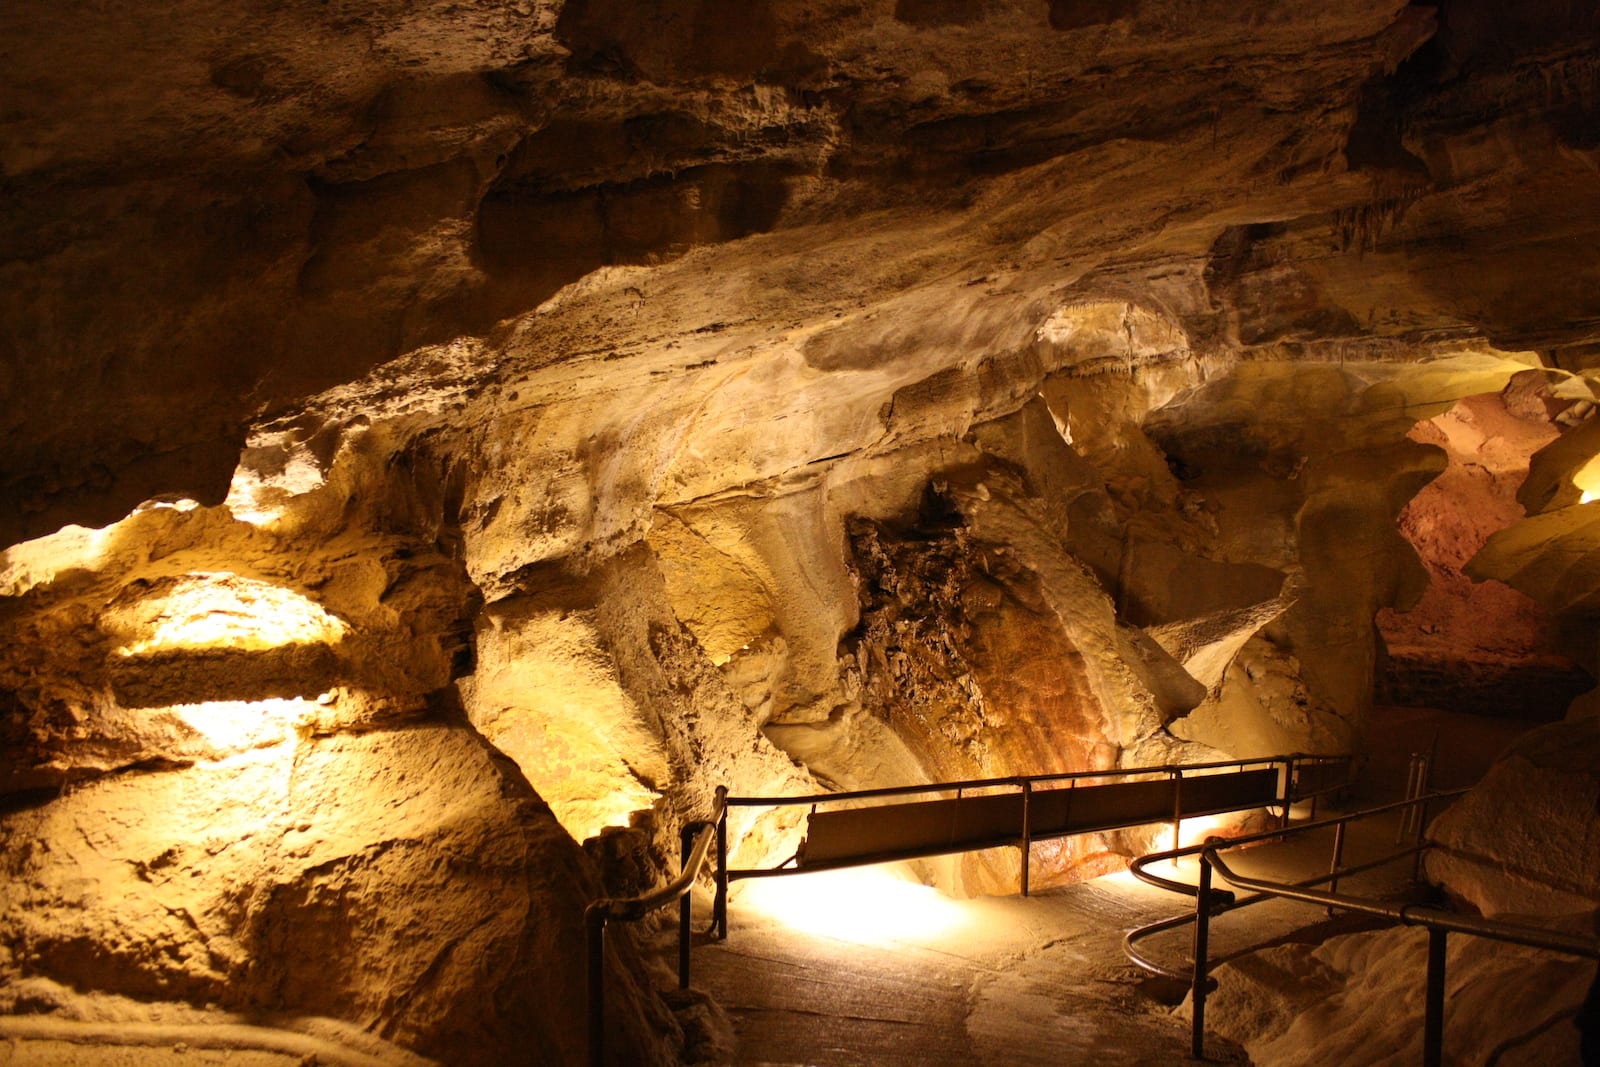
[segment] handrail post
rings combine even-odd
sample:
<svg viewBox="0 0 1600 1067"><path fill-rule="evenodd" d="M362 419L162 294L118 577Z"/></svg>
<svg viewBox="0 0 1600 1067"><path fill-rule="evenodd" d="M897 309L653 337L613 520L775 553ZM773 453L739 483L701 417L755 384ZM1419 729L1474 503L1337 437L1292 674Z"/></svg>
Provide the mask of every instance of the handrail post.
<svg viewBox="0 0 1600 1067"><path fill-rule="evenodd" d="M727 940L727 909L729 886L727 859L728 852L727 843L727 806L723 803L717 822L717 858L716 889L714 899L712 929L718 940ZM726 786L718 786L717 791L719 799L725 800L727 792Z"/></svg>
<svg viewBox="0 0 1600 1067"><path fill-rule="evenodd" d="M1182 793L1182 787L1183 777L1181 768L1175 767L1171 769L1174 784L1174 819L1173 846L1174 850L1181 848Z"/></svg>
<svg viewBox="0 0 1600 1067"><path fill-rule="evenodd" d="M1204 1013L1208 980L1208 945L1211 887L1211 865L1205 855L1201 853L1196 902L1195 925L1193 943L1194 962L1192 988L1192 1022L1191 1051L1193 1059L1204 1059Z"/></svg>
<svg viewBox="0 0 1600 1067"><path fill-rule="evenodd" d="M585 910L587 999L587 1041L590 1064L597 1065L604 1063L604 1006L605 928L609 920L636 921L676 899L680 907L680 988L688 989L691 941L692 895L694 884L703 870L714 835L714 821L708 819L685 824L679 832L682 855L679 874L664 885L646 894L625 898L603 898L592 901ZM720 823L726 815L726 790L718 787L715 822Z"/></svg>
<svg viewBox="0 0 1600 1067"><path fill-rule="evenodd" d="M1297 755L1289 755L1285 761L1285 769L1281 805L1281 827L1286 829L1289 825L1291 814L1291 807L1295 794L1294 781L1297 762Z"/></svg>
<svg viewBox="0 0 1600 1067"><path fill-rule="evenodd" d="M1423 861L1424 854L1422 850L1426 842L1426 836L1428 825L1427 815L1430 801L1425 796L1413 810L1417 821L1415 840L1417 851L1414 858L1412 880L1413 884L1420 885L1422 881Z"/></svg>
<svg viewBox="0 0 1600 1067"><path fill-rule="evenodd" d="M1420 753L1412 753L1408 765L1408 775L1404 799L1408 801L1416 799L1422 792L1419 770ZM1416 815L1416 806L1409 806L1404 809L1396 837L1396 844L1401 844L1411 832Z"/></svg>
<svg viewBox="0 0 1600 1067"><path fill-rule="evenodd" d="M1330 865L1330 880L1328 889L1329 893L1338 893L1339 871L1342 865L1346 826L1346 821L1342 820L1336 824L1332 859ZM1331 905L1327 909L1327 914L1331 917L1335 910Z"/></svg>
<svg viewBox="0 0 1600 1067"><path fill-rule="evenodd" d="M607 901L596 901L588 906L585 912L587 951L587 981L588 1061L591 1067L600 1067L604 1062L604 964L605 930L607 919Z"/></svg>
<svg viewBox="0 0 1600 1067"><path fill-rule="evenodd" d="M1031 780L1024 778L1022 782L1022 830L1020 886L1021 896L1028 897L1030 885L1031 849L1031 824L1030 815L1032 784Z"/></svg>
<svg viewBox="0 0 1600 1067"><path fill-rule="evenodd" d="M1428 947L1425 1002L1424 1067L1442 1067L1447 930L1431 925L1428 929Z"/></svg>
<svg viewBox="0 0 1600 1067"><path fill-rule="evenodd" d="M692 931L692 888L679 899L679 989L686 990L690 985L690 962ZM687 869L690 863L695 838L706 825L702 823L689 823L682 827L680 833L680 870Z"/></svg>

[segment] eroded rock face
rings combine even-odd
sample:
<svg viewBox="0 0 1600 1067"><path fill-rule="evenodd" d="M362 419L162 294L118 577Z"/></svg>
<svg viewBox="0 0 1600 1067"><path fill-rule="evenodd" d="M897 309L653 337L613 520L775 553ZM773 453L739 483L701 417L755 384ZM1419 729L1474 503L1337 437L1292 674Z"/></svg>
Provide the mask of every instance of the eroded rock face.
<svg viewBox="0 0 1600 1067"><path fill-rule="evenodd" d="M1423 1051L1423 993L1428 937L1423 929L1400 928L1332 937L1314 950L1297 944L1265 949L1218 968L1219 989L1206 1002L1208 1027L1243 1044L1254 1063L1275 1067L1337 1062L1402 1065L1418 1061ZM1571 1021L1594 976L1594 966L1515 945L1457 935L1448 942L1446 969L1449 985L1444 1055L1462 1063L1497 1057L1503 1062L1529 1065L1579 1062L1579 1031Z"/></svg>
<svg viewBox="0 0 1600 1067"><path fill-rule="evenodd" d="M1551 617L1528 597L1496 580L1476 582L1464 571L1491 535L1523 519L1518 493L1529 473L1529 457L1559 439L1561 426L1551 418L1567 407L1542 388L1515 381L1504 396L1473 397L1411 431L1410 438L1445 449L1449 462L1443 472L1413 498L1400 518L1400 527L1429 571L1429 583L1419 602L1404 613L1380 611L1377 621L1386 645L1379 686L1383 701L1396 704L1428 704L1490 715L1545 721L1561 717L1572 698L1592 685L1588 676L1556 651L1559 643ZM1538 378L1532 371L1517 378Z"/></svg>
<svg viewBox="0 0 1600 1067"><path fill-rule="evenodd" d="M1483 780L1429 825L1427 837L1438 845L1426 853L1426 877L1466 911L1586 937L1594 932L1600 904L1600 730L1593 721L1547 724L1524 735L1492 767ZM1243 1043L1255 1063L1280 1065L1338 1062L1409 1063L1421 1055L1423 998L1428 936L1425 930L1400 926L1331 937L1319 945L1287 944L1251 952L1215 969L1219 989L1207 1000L1207 1027ZM1447 938L1445 1056L1462 1062L1577 1063L1581 1058L1577 1018L1596 972L1593 964L1575 957L1457 933Z"/></svg>
<svg viewBox="0 0 1600 1067"><path fill-rule="evenodd" d="M1520 738L1492 767L1481 783L1429 827L1429 836L1441 845L1427 857L1428 878L1483 914L1588 915L1600 910L1600 721L1589 719L1546 725Z"/></svg>
<svg viewBox="0 0 1600 1067"><path fill-rule="evenodd" d="M659 263L700 247L706 269L780 281L789 311L729 300L684 329L863 316L946 272L966 280L1036 269L1087 296L1163 291L1180 277L1204 278L1207 297L1184 299L1193 334L1285 354L1327 340L1474 328L1505 345L1582 345L1595 319L1593 264L1580 252L1596 229L1591 135L1597 28L1592 11L1555 2L1507 12L1470 0L1428 10L1392 0L1351 0L1312 12L1264 2L1226 11L1162 1L1136 5L754 4L491 3L447 11L273 3L226 11L193 3L155 27L137 5L111 5L87 28L41 1L8 8L3 36L14 43L5 144L7 343L8 408L5 541L42 534L73 518L98 526L162 491L220 501L254 412L289 410L300 398L424 345L487 331L600 267ZM809 258L805 271L748 260L740 238L766 233ZM635 286L634 338L679 334L654 314L650 286ZM1503 285L1499 279L1555 278L1555 285ZM916 251L878 258L861 245Z"/></svg>
<svg viewBox="0 0 1600 1067"><path fill-rule="evenodd" d="M29 976L145 1000L213 1004L233 1012L337 1016L445 1063L582 1062L581 1037L565 1021L583 1011L582 970L548 967L547 960L581 957L581 924L575 921L594 885L575 846L510 765L462 726L435 724L274 745L167 771L110 777L4 819L7 981ZM670 1062L662 1017L640 1018L630 998L621 997L614 1026L620 1045L641 1061ZM614 964L613 978L626 989L630 968Z"/></svg>
<svg viewBox="0 0 1600 1067"><path fill-rule="evenodd" d="M104 903L157 844L112 832L104 876L10 920L7 982L62 976L141 996L275 1006L306 973L343 1016L426 1052L460 1040L500 1051L529 1034L552 1059L575 1055L561 998L527 960L568 960L580 903L604 881L575 845L627 824L656 869L720 784L751 794L1349 747L1360 742L1375 668L1374 613L1416 601L1424 575L1393 520L1442 464L1408 429L1533 367L1570 401L1595 401L1595 84L1600 26L1584 5L1179 3L626 3L610 0L431 6L190 3L163 15L113 2L87 22L40 0L7 6L0 281L0 627L0 777L22 893L51 897L72 875L42 844L99 816L76 805L175 789L199 812L202 792L297 759L342 768L370 743L384 752L374 789L430 774L412 742L443 737L462 754L454 784L483 803L464 825L437 786L416 783L448 827L401 845L388 802L368 789L313 871L294 850L305 817L256 788L266 833L204 836L244 866L202 868L187 927L157 908L159 879L133 885L159 948L119 943ZM1594 450L1582 429L1543 463L1537 512L1474 561L1546 604L1587 665L1599 578L1563 563L1593 538L1577 481ZM389 924L444 907L436 868L477 840L487 925L459 931L502 969L457 983L453 954L424 964ZM742 812L733 825L739 863L792 853L796 820ZM645 1059L662 1024L623 952L622 1031ZM1063 874L1113 862L1091 841L1043 860ZM227 878L278 887L245 899ZM332 950L346 975L310 972Z"/></svg>
<svg viewBox="0 0 1600 1067"><path fill-rule="evenodd" d="M582 968L549 968L548 960L582 958L583 907L605 889L593 866L516 766L469 725L451 680L474 662L470 629L478 601L443 521L449 479L419 475L418 453L383 453L376 440L356 432L291 484L305 491L297 507L243 479L239 513L190 505L151 507L106 530L53 538L7 558L8 617L26 641L7 663L4 849L10 922L1 933L8 990L46 981L95 995L215 1006L244 1017L333 1016L421 1054L451 1062L581 1062ZM642 970L620 934L610 962L617 1055L656 1063L674 1060L672 1020L644 988ZM375 461L391 473L381 481L356 473ZM37 1012L55 1004L22 997Z"/></svg>

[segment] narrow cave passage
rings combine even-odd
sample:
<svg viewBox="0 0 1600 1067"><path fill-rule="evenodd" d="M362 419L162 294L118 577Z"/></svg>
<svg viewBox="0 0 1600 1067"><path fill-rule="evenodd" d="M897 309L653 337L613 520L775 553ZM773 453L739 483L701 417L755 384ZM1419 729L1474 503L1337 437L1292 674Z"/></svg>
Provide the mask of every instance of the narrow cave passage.
<svg viewBox="0 0 1600 1067"><path fill-rule="evenodd" d="M1554 398L1528 374L1514 379L1503 392L1465 398L1446 412L1416 424L1407 437L1443 450L1444 468L1406 506L1397 524L1426 570L1427 584L1414 604L1403 610L1386 607L1377 615L1380 649L1369 741L1369 792L1382 793L1403 779L1402 763L1414 752L1433 755L1433 783L1442 789L1474 784L1506 745L1534 726L1562 719L1573 700L1593 687L1592 675L1565 653L1557 621L1540 604L1496 578L1474 578L1468 566L1492 536L1522 520L1531 458L1593 412L1589 407Z"/></svg>

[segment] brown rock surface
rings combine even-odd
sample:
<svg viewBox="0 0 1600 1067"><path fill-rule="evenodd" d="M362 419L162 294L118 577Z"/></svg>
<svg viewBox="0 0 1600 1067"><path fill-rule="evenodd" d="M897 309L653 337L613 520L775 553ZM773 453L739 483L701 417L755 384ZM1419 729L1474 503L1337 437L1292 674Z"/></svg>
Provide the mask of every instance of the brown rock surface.
<svg viewBox="0 0 1600 1067"><path fill-rule="evenodd" d="M1379 686L1389 703L1432 705L1539 722L1561 717L1572 698L1592 685L1591 679L1557 651L1555 628L1549 615L1525 595L1497 580L1474 581L1468 567L1491 536L1523 519L1517 493L1529 471L1529 457L1563 438L1542 403L1519 415L1499 395L1467 398L1449 411L1413 428L1410 438L1445 449L1449 462L1443 472L1407 504L1398 524L1429 572L1429 584L1419 601L1403 613L1385 609L1376 618L1385 643Z"/></svg>
<svg viewBox="0 0 1600 1067"><path fill-rule="evenodd" d="M1465 911L1584 937L1592 933L1600 910L1600 723L1588 721L1546 724L1524 734L1492 764L1485 778L1430 824L1426 836L1438 846L1425 853L1426 876ZM1422 1021L1428 937L1423 929L1397 926L1335 936L1316 946L1290 943L1246 953L1216 969L1218 989L1206 1002L1208 1026L1245 1046L1254 1063L1279 1067L1325 1062L1405 1064L1422 1055ZM1452 1062L1580 1063L1578 1018L1595 973L1594 963L1573 956L1454 932L1446 939L1444 1056Z"/></svg>
<svg viewBox="0 0 1600 1067"><path fill-rule="evenodd" d="M551 1063L581 1060L581 1038L557 1021L582 1011L582 975L544 962L580 955L583 894L592 888L575 847L510 766L467 729L442 724L280 744L160 773L119 775L4 817L6 978L37 974L66 985L149 1000L218 1005L238 1013L335 1016L445 1062L487 1064L522 1058ZM670 1059L648 1032L662 1023L619 1012L617 1034L642 1062Z"/></svg>
<svg viewBox="0 0 1600 1067"><path fill-rule="evenodd" d="M330 1012L422 1053L572 1059L569 975L580 906L609 877L648 882L719 783L752 794L1149 762L1362 743L1377 660L1374 615L1416 602L1425 578L1395 519L1442 463L1410 427L1536 368L1573 430L1536 459L1529 517L1492 539L1465 572L1497 575L1550 610L1567 654L1593 668L1600 535L1585 507L1600 304L1596 113L1600 18L1588 4L1111 2L494 0L466 5L187 0L166 7L17 0L0 12L0 626L0 786L15 907L0 928L5 987L53 978L128 997L286 1011L301 985ZM640 1058L671 1057L665 1023L620 935L618 1012ZM746 814L733 826L740 857L775 860L793 850L794 821ZM308 785L304 812L273 791L304 760L357 786ZM171 794L184 821L159 842L127 811ZM483 907L450 904L454 862ZM235 782L251 802L206 824ZM138 937L113 921L126 892Z"/></svg>
<svg viewBox="0 0 1600 1067"><path fill-rule="evenodd" d="M1287 945L1258 951L1218 969L1219 990L1207 1002L1207 1022L1246 1048L1251 1062L1266 1067L1296 1067L1327 1063L1361 1063L1397 1067L1416 1062L1423 1054L1423 983L1428 937L1421 929L1397 927L1380 931L1336 936L1312 950L1303 945ZM1579 1033L1571 1021L1594 974L1593 965L1519 946L1460 936L1449 940L1446 967L1451 989L1443 1053L1453 1061L1538 1065L1579 1062Z"/></svg>
<svg viewBox="0 0 1600 1067"><path fill-rule="evenodd" d="M1436 18L1392 0L1355 0L1313 12L1264 3L1224 11L1167 3L1066 12L1067 5L722 5L706 0L680 12L602 2L484 4L458 10L191 3L154 20L138 5L112 4L86 26L43 0L7 7L9 110L6 120L8 392L28 402L9 408L7 522L14 536L46 532L72 516L100 524L159 491L220 501L248 420L415 348L486 330L600 266L656 262L700 246L691 270L755 281L746 301L719 300L709 316L663 319L661 286L632 286L627 336L668 340L709 325L755 344L772 325L846 317L858 361L872 351L870 324L923 286L1010 275L1010 289L1118 290L1155 269L1154 288L1201 281L1207 294L1179 294L1204 334L1264 348L1430 330L1484 329L1502 343L1585 341L1594 321L1592 263L1573 253L1597 227L1585 95L1596 69L1593 12L1556 3L1515 15L1460 1ZM1564 280L1525 300L1497 280L1528 273ZM1460 269L1476 257L1494 259L1496 272ZM576 348L614 350L617 342L596 336Z"/></svg>
<svg viewBox="0 0 1600 1067"><path fill-rule="evenodd" d="M1493 766L1480 784L1430 826L1428 836L1443 846L1427 855L1428 878L1483 914L1588 915L1600 910L1600 719L1549 724L1520 737Z"/></svg>

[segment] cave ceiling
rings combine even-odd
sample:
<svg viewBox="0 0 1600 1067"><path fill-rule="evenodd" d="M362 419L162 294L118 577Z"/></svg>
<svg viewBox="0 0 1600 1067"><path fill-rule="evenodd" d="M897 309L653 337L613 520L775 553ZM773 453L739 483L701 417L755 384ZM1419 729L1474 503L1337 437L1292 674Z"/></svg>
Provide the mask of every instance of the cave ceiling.
<svg viewBox="0 0 1600 1067"><path fill-rule="evenodd" d="M538 409L547 439L572 439L551 422L579 419L599 450L608 432L658 449L656 499L670 504L776 477L919 430L878 416L896 390L945 372L997 367L964 398L968 418L1013 409L1058 352L1040 354L1036 330L1056 309L1080 300L1126 299L1178 325L1185 354L1287 360L1406 359L1460 343L1542 351L1548 364L1581 370L1600 337L1598 19L1590 4L1454 2L1434 8L1377 0L1308 5L1112 0L626 3L621 0L418 5L373 1L73 5L18 0L0 13L4 74L0 377L5 392L0 537L9 544L74 523L99 527L153 496L223 501L252 427L378 416L414 434L469 436L487 420ZM684 410L717 439L684 441ZM806 435L771 434L777 419L808 424Z"/></svg>
<svg viewBox="0 0 1600 1067"><path fill-rule="evenodd" d="M555 962L579 957L582 901L649 886L721 787L744 797L1364 749L1390 640L1416 680L1461 674L1461 640L1400 628L1396 615L1479 622L1481 600L1421 601L1430 582L1503 578L1530 599L1505 602L1529 640L1473 645L1480 673L1526 691L1528 662L1575 685L1600 672L1600 419L1600 12L1590 0L1334 0L489 0L445 5L394 0L13 0L0 6L0 872L0 1012L65 1001L72 990L335 1018L449 1063L578 1062L581 990ZM639 959L615 959L628 1063L677 1063ZM1076 837L1033 856L1040 880L1097 876L1151 845L1150 831ZM778 864L799 847L800 812L730 817L734 865ZM952 861L927 876L952 889L1011 892L1010 853Z"/></svg>

